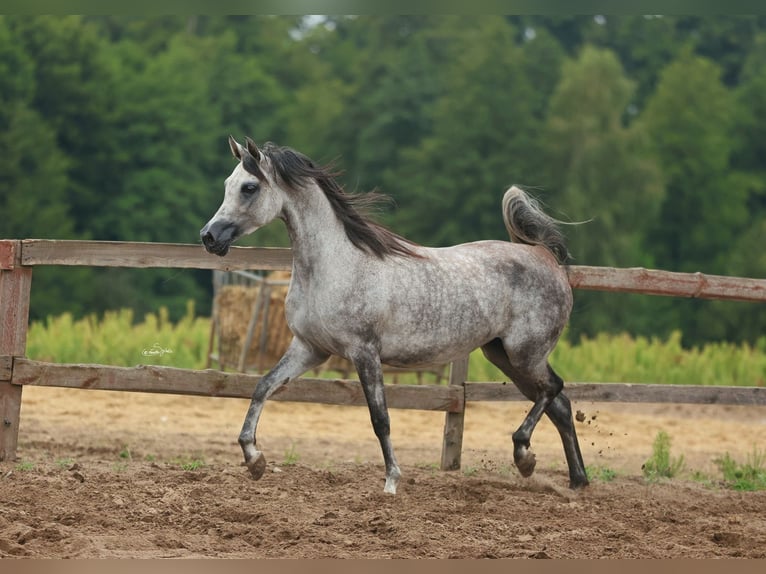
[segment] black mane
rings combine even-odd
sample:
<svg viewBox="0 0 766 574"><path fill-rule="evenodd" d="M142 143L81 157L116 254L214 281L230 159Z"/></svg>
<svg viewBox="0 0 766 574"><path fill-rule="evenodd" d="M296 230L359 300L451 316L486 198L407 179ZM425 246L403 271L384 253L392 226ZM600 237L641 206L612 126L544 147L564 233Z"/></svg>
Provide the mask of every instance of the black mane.
<svg viewBox="0 0 766 574"><path fill-rule="evenodd" d="M392 255L419 257L413 250L414 243L398 235L372 220L366 213L374 207L389 198L376 193L358 194L348 194L335 179L338 173L332 171L332 166L318 166L308 157L288 147L281 147L269 142L261 150L269 159L276 175L291 189L299 189L304 186L306 179L314 179L329 201L338 218L342 223L348 238L357 248L381 258Z"/></svg>

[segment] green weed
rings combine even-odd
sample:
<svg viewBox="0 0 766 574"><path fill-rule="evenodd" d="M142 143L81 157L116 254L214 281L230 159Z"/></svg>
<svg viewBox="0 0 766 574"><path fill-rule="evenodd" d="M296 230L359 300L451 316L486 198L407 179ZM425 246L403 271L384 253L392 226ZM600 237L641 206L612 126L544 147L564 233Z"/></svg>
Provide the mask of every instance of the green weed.
<svg viewBox="0 0 766 574"><path fill-rule="evenodd" d="M283 459L282 464L284 466L291 466L296 464L300 460L300 456L295 447L294 442L289 448L285 450Z"/></svg>
<svg viewBox="0 0 766 574"><path fill-rule="evenodd" d="M195 471L205 466L204 460L199 459L194 459L180 464L181 469L188 471Z"/></svg>
<svg viewBox="0 0 766 574"><path fill-rule="evenodd" d="M691 479L696 482L708 487L715 487L716 483L714 479L709 475L698 470L691 471Z"/></svg>
<svg viewBox="0 0 766 574"><path fill-rule="evenodd" d="M173 458L170 462L172 464L178 465L182 470L191 471L197 470L207 465L206 464L201 456L184 455Z"/></svg>
<svg viewBox="0 0 766 574"><path fill-rule="evenodd" d="M25 462L21 462L16 465L16 470L26 472L31 471L35 469L35 464L31 462L27 461L23 461Z"/></svg>
<svg viewBox="0 0 766 574"><path fill-rule="evenodd" d="M464 467L462 471L465 476L471 476L475 475L478 471L480 469L476 468L478 467L470 466L471 465Z"/></svg>
<svg viewBox="0 0 766 574"><path fill-rule="evenodd" d="M676 476L683 470L685 465L683 455L679 457L673 458L670 455L670 446L671 442L670 437L665 431L659 431L653 443L652 451L652 455L642 466L642 470L646 479L653 481L663 478L672 478Z"/></svg>
<svg viewBox="0 0 766 574"><path fill-rule="evenodd" d="M597 480L604 482L610 482L616 478L617 472L611 468L600 466L586 466L586 475L590 481Z"/></svg>
<svg viewBox="0 0 766 574"><path fill-rule="evenodd" d="M60 459L56 460L56 465L60 468L65 469L69 467L74 463L74 459L70 458L62 458L64 459Z"/></svg>
<svg viewBox="0 0 766 574"><path fill-rule="evenodd" d="M727 453L722 457L714 461L722 473L725 486L734 490L749 491L762 490L766 489L766 451L761 451L754 449L753 453L747 456L746 462L742 464L736 461Z"/></svg>

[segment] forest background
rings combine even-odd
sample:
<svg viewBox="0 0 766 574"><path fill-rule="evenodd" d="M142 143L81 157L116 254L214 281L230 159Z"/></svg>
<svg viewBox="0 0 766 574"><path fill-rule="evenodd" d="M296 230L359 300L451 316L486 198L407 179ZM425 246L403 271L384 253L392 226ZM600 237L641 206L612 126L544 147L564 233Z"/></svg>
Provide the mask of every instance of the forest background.
<svg viewBox="0 0 766 574"><path fill-rule="evenodd" d="M356 17L212 16L146 18L121 16L0 16L0 237L199 243L198 232L222 200L223 180L234 166L225 138L230 134L292 146L322 163L335 161L347 190L363 192L374 188L394 198L396 207L379 215L396 232L426 245L439 246L487 238L507 239L499 207L504 190L513 183L525 185L560 220L588 223L566 227L574 264L651 268L764 278L766 267L766 16L360 16ZM190 298L199 314L210 314L212 288L210 271L67 268L35 268L31 310L33 320L70 311L75 317L129 307L137 318L165 306L173 320L185 316ZM763 343L766 308L760 305L578 291L567 337L623 332L663 337L680 330L685 345L724 340ZM241 245L288 246L285 230L280 221L241 241Z"/></svg>

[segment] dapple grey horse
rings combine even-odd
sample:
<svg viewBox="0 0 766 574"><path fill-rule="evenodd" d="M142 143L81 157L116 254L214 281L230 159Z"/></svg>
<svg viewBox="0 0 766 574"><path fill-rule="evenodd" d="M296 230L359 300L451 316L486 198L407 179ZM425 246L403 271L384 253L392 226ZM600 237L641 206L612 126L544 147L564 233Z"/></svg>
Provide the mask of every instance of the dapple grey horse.
<svg viewBox="0 0 766 574"><path fill-rule="evenodd" d="M534 405L512 437L515 464L523 477L533 474L535 455L529 450L532 431L545 412L560 433L569 470L570 488L584 487L588 482L567 398L562 392L563 382L547 362L564 328L572 308L572 294L565 270L559 264L569 256L556 221L544 213L533 199L516 185L507 190L502 201L502 215L512 241L486 240L443 248L429 248L407 241L364 215L373 194L346 194L331 171L294 150L268 143L261 149L248 137L244 147L229 136L230 149L239 163L225 182L225 196L219 209L199 233L207 251L224 257L232 242L279 217L286 224L293 251L292 276L285 304L286 321L294 336L285 354L257 384L238 440L252 478L259 479L267 466L263 453L257 448L256 429L265 401L277 388L325 361L332 353L353 362L368 404L373 428L380 443L386 469L385 492L395 493L401 474L391 443L389 417L385 400L381 363L401 367L450 362L480 347L489 361L501 369Z"/></svg>

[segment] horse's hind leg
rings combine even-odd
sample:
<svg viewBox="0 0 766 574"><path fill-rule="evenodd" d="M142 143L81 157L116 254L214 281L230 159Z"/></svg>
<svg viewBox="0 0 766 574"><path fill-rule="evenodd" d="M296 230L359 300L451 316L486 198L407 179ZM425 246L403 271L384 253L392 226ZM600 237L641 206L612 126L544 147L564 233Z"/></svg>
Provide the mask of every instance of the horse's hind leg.
<svg viewBox="0 0 766 574"><path fill-rule="evenodd" d="M266 400L275 391L284 384L323 362L327 359L327 355L317 352L295 337L287 350L272 370L267 373L257 384L238 439L244 455L245 463L254 481L260 479L266 469L266 460L262 452L256 448L256 428Z"/></svg>
<svg viewBox="0 0 766 574"><path fill-rule="evenodd" d="M570 481L570 488L574 489L583 487L589 484L573 421L570 400L561 391L546 409L546 414L556 427L560 435L568 465Z"/></svg>
<svg viewBox="0 0 766 574"><path fill-rule="evenodd" d="M530 476L533 472L536 464L534 454L529 450L532 433L543 413L547 414L556 427L561 437L569 469L570 488L578 488L588 484L583 461L574 427L569 399L561 392L563 381L544 360L534 368L521 368L512 363L501 340L495 339L481 348L485 356L511 379L525 396L535 403L520 426L513 435L514 449L514 460L522 476Z"/></svg>
<svg viewBox="0 0 766 574"><path fill-rule="evenodd" d="M527 379L525 383L517 383L525 380L523 376L519 374L513 379L519 388L525 387L529 388L531 383L536 388L534 404L517 430L513 433L512 438L514 446L514 461L521 475L527 477L534 472L536 461L535 455L530 449L531 435L543 414L554 399L560 392L563 386L563 381L546 365L548 372L547 377L541 373Z"/></svg>

